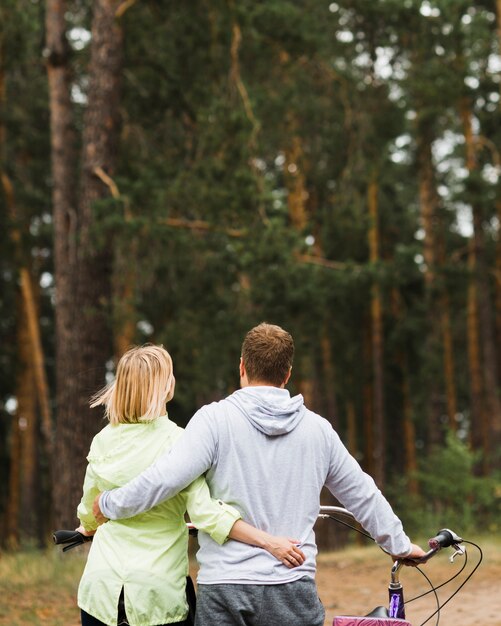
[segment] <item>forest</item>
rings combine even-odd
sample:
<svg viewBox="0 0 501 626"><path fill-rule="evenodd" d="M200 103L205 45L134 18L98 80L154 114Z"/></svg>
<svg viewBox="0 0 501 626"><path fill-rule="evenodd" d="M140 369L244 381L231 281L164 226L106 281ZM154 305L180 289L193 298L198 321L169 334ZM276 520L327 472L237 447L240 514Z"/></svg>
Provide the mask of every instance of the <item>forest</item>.
<svg viewBox="0 0 501 626"><path fill-rule="evenodd" d="M2 0L0 11L0 497L0 535L4 547L44 543L54 527L74 527L90 440L105 425L102 409L89 409L89 397L111 379L117 359L131 345L162 343L173 356L177 387L168 415L184 426L196 409L237 389L240 345L247 330L262 320L281 325L295 336L296 353L289 391L303 394L307 405L330 421L365 470L371 474L409 527L451 511L466 524L499 530L501 498L501 0L211 0Z"/></svg>

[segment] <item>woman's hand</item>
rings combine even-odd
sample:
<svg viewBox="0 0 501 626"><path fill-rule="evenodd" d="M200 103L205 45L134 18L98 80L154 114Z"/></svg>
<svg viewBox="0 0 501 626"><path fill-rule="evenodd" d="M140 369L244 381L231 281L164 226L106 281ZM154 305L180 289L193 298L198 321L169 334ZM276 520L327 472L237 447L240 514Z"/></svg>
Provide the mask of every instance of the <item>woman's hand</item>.
<svg viewBox="0 0 501 626"><path fill-rule="evenodd" d="M299 547L300 541L280 536L275 536L258 529L239 519L234 524L229 534L229 538L262 548L267 551L288 568L294 568L304 563L306 557Z"/></svg>
<svg viewBox="0 0 501 626"><path fill-rule="evenodd" d="M89 537L94 535L96 531L87 531L81 524L79 527L75 529L75 530L84 536Z"/></svg>
<svg viewBox="0 0 501 626"><path fill-rule="evenodd" d="M289 568L293 568L303 564L306 558L304 553L299 548L300 541L284 537L269 535L269 539L262 546L284 565Z"/></svg>

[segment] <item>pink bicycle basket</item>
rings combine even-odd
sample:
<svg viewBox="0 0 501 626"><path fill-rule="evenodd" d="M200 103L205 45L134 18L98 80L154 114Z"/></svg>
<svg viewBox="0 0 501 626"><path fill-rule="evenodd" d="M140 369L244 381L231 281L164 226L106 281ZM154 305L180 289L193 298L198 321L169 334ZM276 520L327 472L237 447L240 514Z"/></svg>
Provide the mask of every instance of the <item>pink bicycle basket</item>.
<svg viewBox="0 0 501 626"><path fill-rule="evenodd" d="M340 616L333 619L333 626L412 626L409 621L393 618L362 617Z"/></svg>

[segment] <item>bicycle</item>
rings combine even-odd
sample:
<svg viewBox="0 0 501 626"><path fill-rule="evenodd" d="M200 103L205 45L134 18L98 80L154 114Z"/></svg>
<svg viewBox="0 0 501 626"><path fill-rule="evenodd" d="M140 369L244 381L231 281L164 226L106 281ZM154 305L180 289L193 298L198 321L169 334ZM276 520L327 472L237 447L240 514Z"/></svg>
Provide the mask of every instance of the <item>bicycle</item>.
<svg viewBox="0 0 501 626"><path fill-rule="evenodd" d="M435 626L439 624L441 610L460 590L473 575L482 562L483 555L480 546L472 542L463 539L450 529L442 529L434 537L429 540L429 550L421 559L401 559L394 561L391 569L388 590L388 607L378 606L365 616L352 616L342 615L334 617L333 626L413 626L406 619L404 592L403 586L400 580L400 572L405 562L413 564L411 569L419 571L431 587L428 591L407 601L407 604L423 597L430 593L434 593L437 607L419 626L423 626L431 619L436 616ZM452 563L458 557L464 557L464 565L448 579L435 587L430 579L418 566L433 558L441 549L451 547L455 550L449 559ZM462 544L472 545L477 551L478 560L471 569L467 576L445 601L440 603L436 591L453 581L464 571L467 565L467 554L466 549ZM351 522L356 522L354 516L344 508L333 506L321 506L319 518L332 520L348 527L371 539L369 534L353 525ZM338 518L348 518L350 522Z"/></svg>
<svg viewBox="0 0 501 626"><path fill-rule="evenodd" d="M420 626L424 625L431 619L436 616L435 626L439 625L440 613L441 609L458 593L479 567L483 557L481 547L474 543L464 540L453 531L448 529L442 529L428 542L430 549L423 558L412 561L414 568L422 574L430 586L430 590L407 601L407 604L430 593L435 593L437 607ZM399 578L400 570L408 559L395 560L391 568L390 579L388 590L389 601L388 607L378 606L365 616L349 616L345 615L335 616L332 626L412 626L410 622L406 620L404 590ZM419 564L423 564L435 556L442 548L452 547L455 551L450 558L451 563L459 556L464 557L464 565L452 576L446 581L435 587L426 574L419 568ZM465 569L467 565L467 556L466 549L460 544L469 544L478 550L478 560L471 570L466 578L458 587L444 602L440 603L436 592L459 576ZM319 519L329 519L346 526L371 539L369 534L352 524L356 521L353 515L347 510L341 507L333 506L320 506ZM63 545L63 552L92 540L92 537L87 537L75 531L60 530L53 533L53 540L56 545ZM191 524L187 524L190 535L196 535L198 530ZM191 591L190 609L194 610L195 606L194 590ZM349 518L349 522L341 518Z"/></svg>

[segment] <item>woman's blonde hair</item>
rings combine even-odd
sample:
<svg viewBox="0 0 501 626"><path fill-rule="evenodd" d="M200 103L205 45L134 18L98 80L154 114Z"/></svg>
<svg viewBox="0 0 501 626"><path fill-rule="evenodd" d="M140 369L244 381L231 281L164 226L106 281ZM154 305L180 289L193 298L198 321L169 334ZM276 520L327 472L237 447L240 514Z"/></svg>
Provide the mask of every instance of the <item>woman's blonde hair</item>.
<svg viewBox="0 0 501 626"><path fill-rule="evenodd" d="M120 359L117 366L115 379L91 398L91 408L100 405L105 405L105 414L111 424L149 422L166 413L166 404L174 396L175 381L171 356L162 346L150 345L145 345L128 350Z"/></svg>

